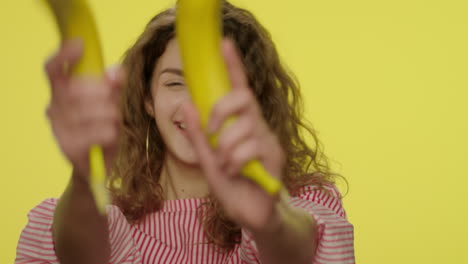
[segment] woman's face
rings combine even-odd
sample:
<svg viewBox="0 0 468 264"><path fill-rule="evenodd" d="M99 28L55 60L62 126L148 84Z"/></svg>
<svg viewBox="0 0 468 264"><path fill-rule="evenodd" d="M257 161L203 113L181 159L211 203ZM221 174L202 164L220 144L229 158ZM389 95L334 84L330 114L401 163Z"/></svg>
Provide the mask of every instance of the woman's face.
<svg viewBox="0 0 468 264"><path fill-rule="evenodd" d="M190 95L185 84L185 80L183 76L181 59L179 53L179 48L176 40L172 39L168 44L165 51L160 58L155 66L152 77L151 90L152 100L147 100L145 104L146 109L150 115L154 116L158 128L167 148L169 155L178 160L189 165L195 165L199 163L195 152L186 134L185 127L185 122L183 118L181 105L190 99Z"/></svg>

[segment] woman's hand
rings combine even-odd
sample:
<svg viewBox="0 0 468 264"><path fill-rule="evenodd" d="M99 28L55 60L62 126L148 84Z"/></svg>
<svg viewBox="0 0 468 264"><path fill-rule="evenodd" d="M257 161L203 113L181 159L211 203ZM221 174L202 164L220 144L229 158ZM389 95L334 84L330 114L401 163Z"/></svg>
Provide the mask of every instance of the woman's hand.
<svg viewBox="0 0 468 264"><path fill-rule="evenodd" d="M47 62L45 66L51 88L51 101L46 111L55 137L63 153L72 164L75 171L74 175L78 175L87 181L89 172L88 152L92 144L98 144L103 146L106 163L108 169L112 161L114 154L120 126L120 117L118 105L121 87L124 79L122 70L115 68L108 72L104 78L80 77L72 76L71 69L81 58L83 49L82 42L77 39L64 43L57 53Z"/></svg>
<svg viewBox="0 0 468 264"><path fill-rule="evenodd" d="M197 112L192 105L185 105L184 111L189 137L194 147L213 194L218 198L228 216L243 227L253 232L263 232L277 225L280 219L275 205L279 197L269 195L260 186L241 175L241 169L246 162L255 159L259 160L273 177L280 179L285 159L282 149L276 136L271 130L262 115L261 110L251 89L248 84L247 77L242 62L232 41L228 40L223 42L223 53L233 89L214 106L208 126L209 133L219 133L218 142L216 149L211 148L207 140L206 135L201 128ZM233 116L237 117L234 122L229 122L223 126L228 119Z"/></svg>

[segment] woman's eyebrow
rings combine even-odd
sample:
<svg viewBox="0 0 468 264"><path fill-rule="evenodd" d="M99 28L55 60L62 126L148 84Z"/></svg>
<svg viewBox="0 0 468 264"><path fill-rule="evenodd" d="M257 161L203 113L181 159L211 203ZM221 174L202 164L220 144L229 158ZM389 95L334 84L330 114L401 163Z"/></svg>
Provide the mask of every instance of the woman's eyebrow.
<svg viewBox="0 0 468 264"><path fill-rule="evenodd" d="M163 74L164 73L170 73L178 75L182 77L184 76L183 71L181 69L175 68L166 68L160 72L159 75L159 76Z"/></svg>

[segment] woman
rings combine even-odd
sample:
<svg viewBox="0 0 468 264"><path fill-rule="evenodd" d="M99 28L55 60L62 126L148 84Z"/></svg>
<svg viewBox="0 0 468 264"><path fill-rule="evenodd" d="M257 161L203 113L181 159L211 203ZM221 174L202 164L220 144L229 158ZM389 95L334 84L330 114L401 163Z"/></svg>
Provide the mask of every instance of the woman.
<svg viewBox="0 0 468 264"><path fill-rule="evenodd" d="M218 146L213 149L208 144L185 85L177 41L174 32L175 9L166 10L152 19L141 36L125 55L122 68L111 71L101 80L71 77L65 65L73 66L81 56L81 44L76 40L65 44L46 66L52 89L52 99L47 112L56 138L64 154L74 166L71 180L60 200L49 198L29 212L29 223L22 232L17 251L16 263L158 263L354 263L353 227L346 219L340 195L332 184L336 175L330 172L317 143L315 151L307 146L299 130L304 127L318 143L314 132L301 122L300 98L297 84L281 64L270 36L249 12L225 2L223 8L224 41L221 45L233 89L213 109L208 128L208 133L219 133ZM107 207L107 218L98 214L88 184L88 149L92 143L104 146L106 165L112 172L108 180L114 204ZM292 198L285 194L273 197L240 174L241 165L252 159L259 159L272 176L281 179ZM223 125L230 116L237 116L236 122Z"/></svg>

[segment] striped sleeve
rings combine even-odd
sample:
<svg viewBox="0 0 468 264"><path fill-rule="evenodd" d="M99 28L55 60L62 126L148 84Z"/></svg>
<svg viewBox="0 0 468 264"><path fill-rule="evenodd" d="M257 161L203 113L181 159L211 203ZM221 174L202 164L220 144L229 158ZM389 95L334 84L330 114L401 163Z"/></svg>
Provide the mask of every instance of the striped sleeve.
<svg viewBox="0 0 468 264"><path fill-rule="evenodd" d="M47 199L31 210L28 214L28 222L26 226L22 231L20 237L17 247L17 252L15 262L15 264L35 263L38 264L59 263L55 254L54 245L52 237L52 230L53 216L57 200L55 199Z"/></svg>
<svg viewBox="0 0 468 264"><path fill-rule="evenodd" d="M323 189L318 189L311 186L303 188L298 196L292 198L290 204L295 207L303 209L310 213L317 223L317 246L315 256L311 263L318 264L350 264L355 263L353 226L347 221L345 212L341 202L341 196L334 186L327 186ZM250 233L244 230L242 232L241 250L240 254L242 259L248 263L260 263L259 256L255 243Z"/></svg>
<svg viewBox="0 0 468 264"><path fill-rule="evenodd" d="M128 222L123 214L118 207L113 205L109 205L106 209L107 209L109 228L109 238L111 245L111 257L109 263L128 264L141 264L141 260L139 252L133 238L133 230L131 226Z"/></svg>
<svg viewBox="0 0 468 264"><path fill-rule="evenodd" d="M28 223L21 233L17 248L15 264L27 264L25 263L46 264L59 263L58 259L56 255L52 233L53 216L57 203L58 199L46 199L31 210L28 214ZM123 215L116 206L107 206L109 236L111 247L111 258L109 263L130 264L134 264L141 263L139 254L132 238L131 228Z"/></svg>

